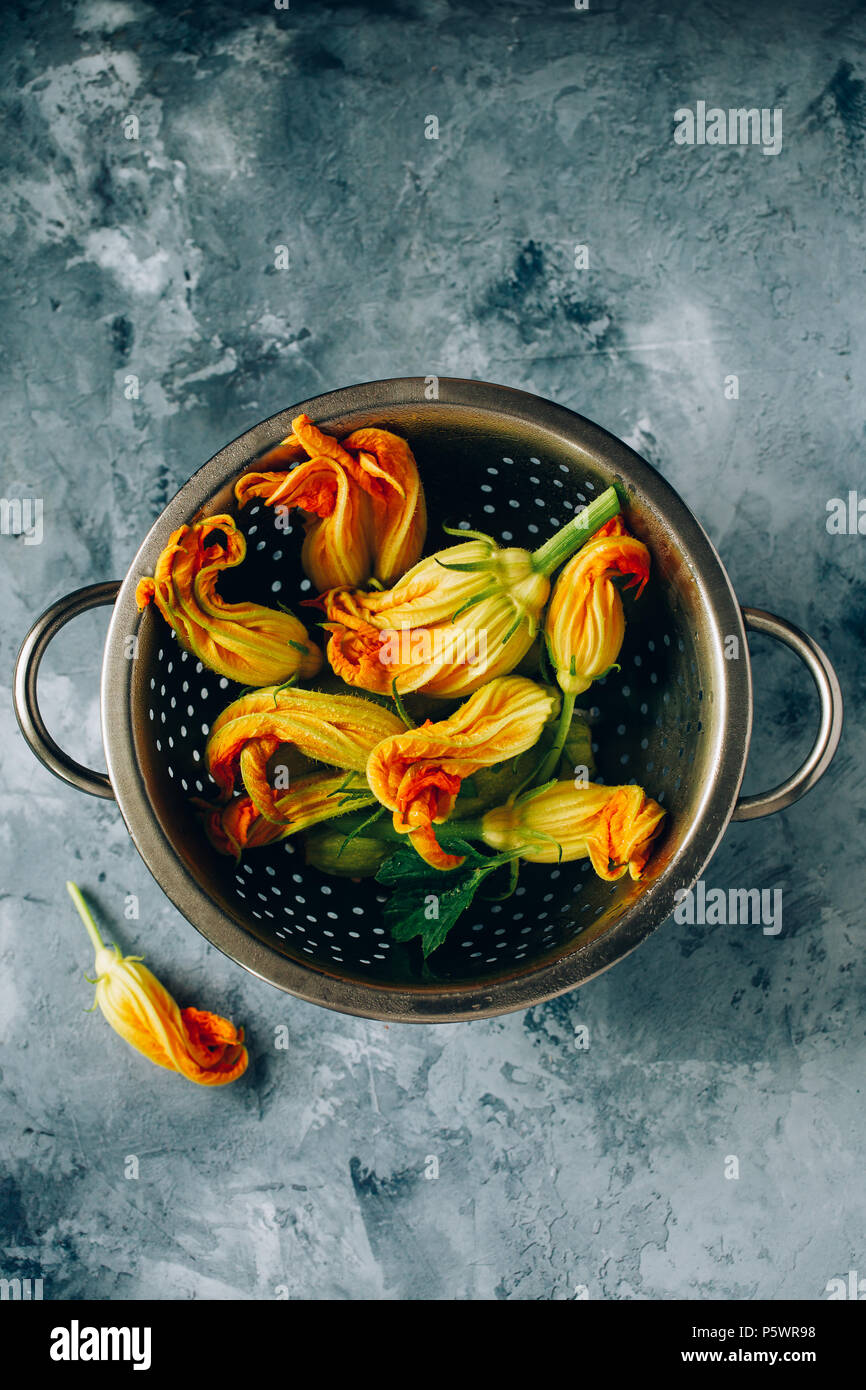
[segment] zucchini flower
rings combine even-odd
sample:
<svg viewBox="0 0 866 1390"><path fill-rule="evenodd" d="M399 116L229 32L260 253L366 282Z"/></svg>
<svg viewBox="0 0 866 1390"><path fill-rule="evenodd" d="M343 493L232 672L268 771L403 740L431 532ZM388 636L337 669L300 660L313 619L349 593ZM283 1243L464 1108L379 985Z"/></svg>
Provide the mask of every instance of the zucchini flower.
<svg viewBox="0 0 866 1390"><path fill-rule="evenodd" d="M637 785L609 787L591 783L577 788L572 781L559 781L527 793L485 814L481 820L481 836L487 844L498 851L518 850L522 859L538 863L555 863L589 857L596 874L607 882L620 879L627 871L633 880L641 878L666 811Z"/></svg>
<svg viewBox="0 0 866 1390"><path fill-rule="evenodd" d="M374 427L364 427L354 431L342 441L343 447L354 461L353 475L357 484L367 492L370 498L373 528L374 579L386 586L394 584L420 557L426 536L427 523L425 498L415 458L406 440L390 431Z"/></svg>
<svg viewBox="0 0 866 1390"><path fill-rule="evenodd" d="M271 786L267 763L282 745L292 745L307 757L344 771L363 774L370 753L380 741L405 728L400 718L377 704L353 695L334 695L291 687L250 692L229 705L213 724L206 748L206 764L225 800L231 795L238 772L258 814L278 824L285 823L279 808L278 790Z"/></svg>
<svg viewBox="0 0 866 1390"><path fill-rule="evenodd" d="M423 691L437 697L453 698L468 695L490 680L512 672L531 647L550 591L549 574L590 537L596 528L618 512L618 500L612 487L534 553L518 548L500 549L491 538L477 532L453 532L468 539L419 562L388 591L336 588L318 600L326 614L329 633L328 657L334 671L349 684L379 693Z"/></svg>
<svg viewBox="0 0 866 1390"><path fill-rule="evenodd" d="M389 431L371 427L355 430L341 442L317 428L303 413L293 421L293 433L259 462L264 464L296 461L305 451L309 457L289 471L249 472L240 478L234 491L241 507L254 497L261 497L267 506L299 507L306 528L301 560L306 573L320 592L340 585L364 585L371 577L389 586L419 559L426 534L426 505L415 459L406 441Z"/></svg>
<svg viewBox="0 0 866 1390"><path fill-rule="evenodd" d="M419 855L434 868L445 870L459 867L465 856L446 854L437 842L434 827L450 817L463 779L479 769L519 755L536 743L544 725L555 709L556 696L524 677L503 677L487 683L446 719L397 734L380 742L370 754L366 769L369 785L381 803L392 811L395 831L407 835Z"/></svg>
<svg viewBox="0 0 866 1390"><path fill-rule="evenodd" d="M215 805L198 802L207 836L218 852L237 858L244 849L258 848L274 843L295 833L362 807L376 805L376 799L363 776L355 773L321 771L309 774L291 782L289 789L273 799L274 819L265 819L249 795L236 796L226 803Z"/></svg>
<svg viewBox="0 0 866 1390"><path fill-rule="evenodd" d="M599 530L568 563L557 578L545 624L549 652L558 683L566 694L579 695L615 664L623 641L625 626L621 597L612 579L617 575L628 575L632 582L625 587L637 587L636 597L640 596L649 576L650 557L646 546L628 532L620 517L615 517Z"/></svg>
<svg viewBox="0 0 866 1390"><path fill-rule="evenodd" d="M95 922L77 886L67 882L67 887L95 948L96 994L94 1008L98 1005L110 1025L124 1040L158 1066L177 1071L190 1080L203 1085L223 1085L235 1080L247 1069L248 1057L243 1031L217 1015L192 1008L181 1009L139 957L123 956L116 945L108 947L103 942Z"/></svg>
<svg viewBox="0 0 866 1390"><path fill-rule="evenodd" d="M566 565L557 578L545 622L548 655L563 695L561 724L538 778L541 783L554 774L568 731L576 697L616 664L626 629L622 600L612 577L628 574L639 598L649 576L650 557L646 546L629 533L618 515L604 525Z"/></svg>
<svg viewBox="0 0 866 1390"><path fill-rule="evenodd" d="M315 675L321 664L321 652L311 641L303 624L288 611L273 609L249 602L229 603L220 597L215 588L219 573L242 563L246 553L246 540L229 515L216 515L175 530L158 559L153 577L141 579L136 590L136 601L141 611L152 601L175 632L182 646L211 670L245 686L266 686L284 681L294 676L305 680ZM224 541L209 541L215 531L224 534Z"/></svg>
<svg viewBox="0 0 866 1390"><path fill-rule="evenodd" d="M242 507L255 497L262 497L268 506L298 507L303 513L305 535L301 555L303 569L318 591L338 584L364 584L372 573L371 523L368 498L355 484L344 467L331 458L320 456L303 462L290 472L280 473L249 472L235 485L236 498Z"/></svg>

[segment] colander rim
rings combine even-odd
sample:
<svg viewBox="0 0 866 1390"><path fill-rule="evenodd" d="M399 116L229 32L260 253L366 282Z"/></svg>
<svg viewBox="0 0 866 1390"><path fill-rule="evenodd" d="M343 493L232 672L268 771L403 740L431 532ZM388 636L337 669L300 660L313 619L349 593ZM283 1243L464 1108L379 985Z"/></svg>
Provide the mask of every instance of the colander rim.
<svg viewBox="0 0 866 1390"><path fill-rule="evenodd" d="M465 378L437 377L437 397L428 398L430 377L400 377L360 383L308 399L272 415L238 436L198 469L168 503L145 536L120 586L106 638L101 678L101 716L108 773L121 814L139 854L169 899L208 941L255 976L301 999L356 1016L398 1022L453 1022L503 1014L544 1002L587 982L636 949L674 910L677 890L692 886L713 854L731 817L744 775L752 723L752 687L745 628L739 604L721 558L689 507L661 474L616 436L565 406L517 388ZM615 473L625 487L640 492L675 535L699 591L704 619L715 627L712 651L716 691L715 747L706 764L715 774L705 779L694 820L679 851L655 881L647 885L611 930L581 946L580 933L550 960L513 967L483 981L398 986L346 975L281 953L250 932L235 916L231 904L207 893L188 870L164 831L147 793L136 750L132 718L134 663L128 659L127 639L140 623L134 592L139 578L150 574L171 533L197 513L254 456L290 432L292 418L303 411L325 428L347 416L395 407L434 410L443 405L510 416L557 438ZM737 635L743 660L724 661L721 638Z"/></svg>

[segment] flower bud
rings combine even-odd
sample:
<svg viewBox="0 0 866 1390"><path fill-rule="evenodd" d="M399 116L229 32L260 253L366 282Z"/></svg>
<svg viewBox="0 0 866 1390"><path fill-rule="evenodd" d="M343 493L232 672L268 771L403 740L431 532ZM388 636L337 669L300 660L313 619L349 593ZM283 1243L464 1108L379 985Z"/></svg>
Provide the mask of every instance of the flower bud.
<svg viewBox="0 0 866 1390"><path fill-rule="evenodd" d="M275 796L268 787L267 817L262 813L249 794L239 795L225 803L214 805L200 800L196 801L208 839L219 852L237 858L243 850L266 846L310 827L358 809L375 805L376 799L363 776L356 773L322 771L308 774L293 781L287 791Z"/></svg>
<svg viewBox="0 0 866 1390"><path fill-rule="evenodd" d="M382 863L395 850L393 845L361 834L350 838L337 827L328 826L316 830L305 836L305 853L306 863L330 875L353 878L374 877Z"/></svg>
<svg viewBox="0 0 866 1390"><path fill-rule="evenodd" d="M158 1066L177 1071L190 1080L203 1085L227 1084L243 1074L249 1061L243 1033L221 1016L191 1008L180 1009L174 999L138 957L123 956L117 946L106 947L76 884L68 883L67 887L95 948L96 992L95 1001L112 1028L134 1048Z"/></svg>
<svg viewBox="0 0 866 1390"><path fill-rule="evenodd" d="M584 691L615 664L623 642L625 622L621 597L613 581L614 575L630 575L639 597L649 575L649 552L644 544L629 534L619 516L600 529L566 565L556 580L545 624L549 656L559 684L565 693L575 695Z"/></svg>
<svg viewBox="0 0 866 1390"><path fill-rule="evenodd" d="M334 590L323 598L330 638L327 654L333 669L349 684L380 693L390 693L394 682L401 695L415 690L446 699L469 695L494 678L510 673L530 648L551 586L547 577L533 568L531 552L515 548L502 549L480 536L421 560L389 591Z"/></svg>
<svg viewBox="0 0 866 1390"><path fill-rule="evenodd" d="M482 820L483 841L498 851L519 851L521 858L538 863L554 863L589 857L596 873L603 879L614 882L628 872L633 880L641 878L666 811L637 785L612 787L597 785L575 786L572 781L558 781L485 813Z"/></svg>

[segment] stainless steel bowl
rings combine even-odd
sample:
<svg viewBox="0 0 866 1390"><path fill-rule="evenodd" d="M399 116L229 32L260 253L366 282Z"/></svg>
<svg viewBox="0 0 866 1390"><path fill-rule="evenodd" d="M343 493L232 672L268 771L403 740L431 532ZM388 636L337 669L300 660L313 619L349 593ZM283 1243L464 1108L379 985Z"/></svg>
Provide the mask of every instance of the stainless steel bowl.
<svg viewBox="0 0 866 1390"><path fill-rule="evenodd" d="M697 881L731 819L750 819L781 810L806 792L827 769L840 737L842 698L830 661L808 636L771 613L740 607L719 557L691 511L662 477L627 446L585 418L546 400L505 387L460 379L405 378L362 384L308 400L260 423L218 453L174 497L147 535L123 581L93 585L57 601L38 619L22 645L15 673L15 704L20 726L33 751L52 772L85 792L116 799L134 843L162 889L203 936L243 966L287 992L345 1013L404 1021L454 1021L524 1008L575 988L630 953L672 912L676 892ZM408 437L419 462L430 508L429 548L440 544L442 522L485 530L507 543L535 547L575 510L612 482L628 500L625 521L652 551L652 580L630 616L618 674L592 688L600 770L608 782L637 781L668 808L667 830L642 882L602 883L581 863L523 868L519 893L505 903L474 906L424 968L415 946L392 943L381 919L382 890L374 883L327 878L306 865L293 839L244 855L241 866L216 854L203 836L189 799L208 790L202 758L207 726L237 690L188 658L156 612L137 613L134 595L138 578L150 573L172 530L202 514L235 510L231 485L250 463L289 432L292 418L301 410L337 436L374 423ZM815 680L821 703L820 727L812 751L795 773L766 795L739 797L753 722L747 628L775 636L801 656ZM87 607L115 605L102 662L101 710L108 776L75 763L51 738L39 714L35 688L42 653L59 628ZM247 597L292 605L305 596L298 535L277 530L271 513L254 507L237 516L248 537L248 556L240 570L224 578Z"/></svg>

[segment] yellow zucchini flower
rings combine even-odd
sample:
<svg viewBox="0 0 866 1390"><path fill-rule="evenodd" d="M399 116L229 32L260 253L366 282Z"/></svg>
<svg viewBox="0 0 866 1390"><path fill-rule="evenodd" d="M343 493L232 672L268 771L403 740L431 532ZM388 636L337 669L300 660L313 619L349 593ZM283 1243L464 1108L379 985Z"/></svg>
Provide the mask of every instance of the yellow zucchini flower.
<svg viewBox="0 0 866 1390"><path fill-rule="evenodd" d="M534 553L520 548L501 548L480 532L455 532L467 539L419 562L388 591L366 591L347 587L334 589L319 600L330 636L327 652L331 667L346 683L379 693L423 691L432 696L454 698L468 695L494 678L512 672L532 645L550 589L549 574L618 510L618 500L612 487Z"/></svg>
<svg viewBox="0 0 866 1390"><path fill-rule="evenodd" d="M343 447L354 461L353 475L357 484L369 494L373 527L374 579L386 586L394 584L420 557L426 536L427 522L425 497L414 455L405 439L391 432L375 427L364 427L354 431L342 441Z"/></svg>
<svg viewBox="0 0 866 1390"><path fill-rule="evenodd" d="M219 852L237 858L243 850L265 846L313 826L358 809L377 804L364 776L354 773L322 771L311 773L291 781L289 789L273 798L274 819L266 819L259 811L249 795L236 796L226 803L215 805L198 802L207 836Z"/></svg>
<svg viewBox="0 0 866 1390"><path fill-rule="evenodd" d="M238 773L259 814L278 823L283 819L278 806L279 788L272 787L267 763L282 745L291 745L309 758L333 768L364 774L368 756L378 742L405 728L399 717L375 703L353 695L335 695L290 687L249 692L228 706L212 725L206 749L206 764L225 800L231 795Z"/></svg>
<svg viewBox="0 0 866 1390"><path fill-rule="evenodd" d="M481 833L486 844L499 851L519 850L521 858L538 863L554 863L589 857L596 874L608 881L619 880L627 871L633 880L641 878L666 811L637 785L611 787L593 784L577 788L572 781L558 781L487 812L481 819Z"/></svg>
<svg viewBox="0 0 866 1390"><path fill-rule="evenodd" d="M543 782L554 773L570 726L576 697L615 665L623 642L625 627L622 599L612 577L626 575L632 579L628 587L637 586L636 598L640 596L649 576L650 558L647 547L628 532L619 515L603 525L566 565L557 578L545 621L545 635L549 659L563 694L560 726L536 780Z"/></svg>
<svg viewBox="0 0 866 1390"><path fill-rule="evenodd" d="M437 841L434 827L450 817L463 779L479 769L516 757L536 743L543 727L555 709L556 696L524 677L505 677L492 680L475 693L448 718L394 735L379 743L371 753L366 766L368 784L381 803L393 812L394 829L408 837L421 857L433 867L444 870L458 867L465 857L444 852Z"/></svg>
<svg viewBox="0 0 866 1390"><path fill-rule="evenodd" d="M545 625L549 653L560 686L566 694L579 695L615 664L622 644L625 627L622 601L613 576L628 575L632 582L625 587L637 587L636 597L640 596L649 576L650 559L647 547L628 532L620 517L616 517L599 530L582 549L569 561L556 580Z"/></svg>
<svg viewBox="0 0 866 1390"><path fill-rule="evenodd" d="M421 691L444 698L468 695L493 678L511 672L530 647L550 587L548 578L532 571L530 553L519 549L500 550L491 542L476 539L454 547L421 561L389 591L332 590L323 600L330 637L327 653L333 670L349 684L380 693L389 693L395 681L400 694ZM451 565L471 566L469 570L453 569Z"/></svg>
<svg viewBox="0 0 866 1390"><path fill-rule="evenodd" d="M300 460L304 452L309 456L288 471L250 471L236 483L235 494L241 507L256 496L272 507L298 508L303 516L305 535L302 556L303 569L320 592L340 585L363 585L372 578L389 586L419 559L426 533L426 503L416 463L407 441L389 431L372 427L357 429L341 442L317 428L305 414L293 420L293 433L259 462L263 465Z"/></svg>
<svg viewBox="0 0 866 1390"><path fill-rule="evenodd" d="M74 883L66 884L95 948L96 994L94 1008L98 1005L110 1025L124 1040L158 1066L179 1072L189 1080L204 1085L223 1085L235 1080L247 1069L248 1057L243 1031L217 1015L191 1008L181 1009L139 957L123 956L116 945L107 948L79 889Z"/></svg>
<svg viewBox="0 0 866 1390"><path fill-rule="evenodd" d="M246 553L246 540L229 515L216 515L175 530L158 559L153 577L141 579L135 592L140 611L152 602L175 632L182 646L211 670L245 686L265 686L282 682L295 675L304 680L315 676L321 664L321 652L311 641L303 624L289 612L248 602L228 603L215 591L219 573L242 563ZM225 540L212 540L214 533L221 533Z"/></svg>

